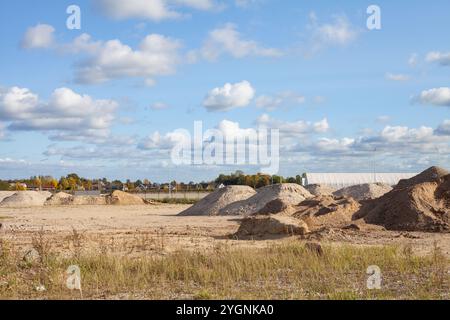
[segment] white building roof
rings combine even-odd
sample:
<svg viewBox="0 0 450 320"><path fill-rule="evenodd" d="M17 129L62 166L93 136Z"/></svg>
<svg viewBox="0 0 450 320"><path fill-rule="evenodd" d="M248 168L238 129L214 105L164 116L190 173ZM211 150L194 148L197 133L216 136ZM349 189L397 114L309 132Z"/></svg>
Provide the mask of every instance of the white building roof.
<svg viewBox="0 0 450 320"><path fill-rule="evenodd" d="M383 183L394 186L402 179L409 179L417 175L417 173L306 173L304 181L305 185L317 184L326 185L336 188L342 188L354 185L364 184L371 183Z"/></svg>

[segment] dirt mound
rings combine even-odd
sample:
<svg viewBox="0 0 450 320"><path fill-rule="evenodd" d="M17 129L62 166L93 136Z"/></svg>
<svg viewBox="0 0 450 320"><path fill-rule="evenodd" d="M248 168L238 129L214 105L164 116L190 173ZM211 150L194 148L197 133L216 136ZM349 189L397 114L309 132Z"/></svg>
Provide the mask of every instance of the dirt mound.
<svg viewBox="0 0 450 320"><path fill-rule="evenodd" d="M364 184L352 186L345 188L339 190L333 193L334 196L339 197L351 197L358 201L376 199L391 191L392 187L386 184L378 183L373 184Z"/></svg>
<svg viewBox="0 0 450 320"><path fill-rule="evenodd" d="M6 198L14 194L16 192L12 191L0 191L0 203Z"/></svg>
<svg viewBox="0 0 450 320"><path fill-rule="evenodd" d="M10 196L5 198L0 204L0 207L14 208L27 207L43 206L46 201L52 194L48 192L28 191L21 191L17 192Z"/></svg>
<svg viewBox="0 0 450 320"><path fill-rule="evenodd" d="M115 205L143 205L146 203L145 202L141 197L134 195L121 191L114 191L111 195L109 200L110 204Z"/></svg>
<svg viewBox="0 0 450 320"><path fill-rule="evenodd" d="M240 201L245 200L251 197L257 193L253 188L246 186L227 186L227 187L219 189L214 192L201 200L196 204L178 215L183 216L215 216L220 214L220 210L231 204Z"/></svg>
<svg viewBox="0 0 450 320"><path fill-rule="evenodd" d="M73 200L74 197L70 194L64 193L65 192L60 192L56 194L55 194L48 199L45 203L45 205L52 206L57 206L68 205L72 204Z"/></svg>
<svg viewBox="0 0 450 320"><path fill-rule="evenodd" d="M74 197L73 198L72 205L107 205L108 201L107 197L103 196L76 196Z"/></svg>
<svg viewBox="0 0 450 320"><path fill-rule="evenodd" d="M295 207L296 211L293 215L294 218L300 219L306 223L311 230L319 228L324 226L329 227L342 227L349 224L352 220L354 214L359 210L361 205L357 201L350 197L345 197L321 196L315 198L306 200Z"/></svg>
<svg viewBox="0 0 450 320"><path fill-rule="evenodd" d="M246 200L233 203L219 211L221 215L253 215L259 213L269 202L279 199L289 205L296 205L308 198L313 197L308 191L298 184L278 184L275 185L264 187L258 190L256 194L250 198Z"/></svg>
<svg viewBox="0 0 450 320"><path fill-rule="evenodd" d="M327 185L316 184L312 184L305 187L305 189L309 191L312 195L317 196L322 196L331 195L337 190Z"/></svg>
<svg viewBox="0 0 450 320"><path fill-rule="evenodd" d="M440 178L440 173L446 171L442 169L431 168L411 179L402 181L395 189L378 199L367 202L355 216L354 219L363 219L368 223L384 226L387 230L410 231L443 232L450 232L450 174Z"/></svg>
<svg viewBox="0 0 450 320"><path fill-rule="evenodd" d="M295 210L293 206L289 203L281 199L276 199L272 201L271 201L264 206L261 210L257 212L257 215L263 215L278 214L282 213L287 214L291 213Z"/></svg>
<svg viewBox="0 0 450 320"><path fill-rule="evenodd" d="M401 180L394 189L402 189L414 186L415 185L426 182L439 182L441 179L450 174L450 172L442 168L438 167L431 167L418 175L410 179Z"/></svg>
<svg viewBox="0 0 450 320"><path fill-rule="evenodd" d="M261 217L263 216L244 218L235 236L237 239L248 239L261 238L265 239L270 238L275 238L296 235L306 235L309 231L307 226L303 221L290 217L276 215L278 216Z"/></svg>

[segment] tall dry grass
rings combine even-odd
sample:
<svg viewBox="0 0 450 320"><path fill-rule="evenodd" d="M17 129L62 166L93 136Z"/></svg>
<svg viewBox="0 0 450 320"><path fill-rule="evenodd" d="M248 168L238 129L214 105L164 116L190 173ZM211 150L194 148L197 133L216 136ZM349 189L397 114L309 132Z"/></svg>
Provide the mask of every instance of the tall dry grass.
<svg viewBox="0 0 450 320"><path fill-rule="evenodd" d="M0 240L0 299L80 299L80 294L66 289L67 267L75 264L81 268L83 297L87 299L449 299L450 286L449 261L436 245L431 256L415 257L409 247L385 247L325 246L323 256L307 250L302 243L295 241L262 249L241 248L233 249L224 245L216 246L213 251L203 252L180 251L164 255L164 234L160 235L157 243L151 243L159 249L151 257L144 254L137 256L119 255L100 244L97 252L85 252L81 249L83 238L76 230L68 240L74 249L68 255L55 255L44 235L38 233L33 243L42 258L35 263L25 263L20 255L7 242ZM378 265L382 272L382 290L368 290L366 286L367 277L366 270L369 265ZM35 291L40 285L46 288L43 292ZM142 245L147 245L149 239L141 239Z"/></svg>

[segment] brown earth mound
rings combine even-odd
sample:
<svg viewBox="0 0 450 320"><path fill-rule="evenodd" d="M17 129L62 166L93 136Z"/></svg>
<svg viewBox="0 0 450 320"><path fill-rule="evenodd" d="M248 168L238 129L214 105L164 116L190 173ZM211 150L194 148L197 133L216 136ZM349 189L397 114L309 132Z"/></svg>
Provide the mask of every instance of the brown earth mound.
<svg viewBox="0 0 450 320"><path fill-rule="evenodd" d="M10 196L5 198L0 204L0 207L14 208L27 207L43 206L47 199L51 196L51 192L27 191L19 191Z"/></svg>
<svg viewBox="0 0 450 320"><path fill-rule="evenodd" d="M374 184L365 184L352 186L345 188L339 190L333 193L334 196L341 197L351 197L358 201L375 199L380 197L389 192L394 188L386 184L380 183L376 183Z"/></svg>
<svg viewBox="0 0 450 320"><path fill-rule="evenodd" d="M114 191L111 195L109 199L110 204L115 205L143 205L146 203L145 202L141 197L137 196L121 191Z"/></svg>
<svg viewBox="0 0 450 320"><path fill-rule="evenodd" d="M288 205L296 205L305 200L313 197L308 191L298 184L279 184L260 188L254 196L246 200L233 203L219 211L220 215L253 215L259 212L269 203L275 200L279 199Z"/></svg>
<svg viewBox="0 0 450 320"><path fill-rule="evenodd" d="M73 200L74 197L70 194L65 193L63 192L59 192L50 197L45 203L45 205L52 206L59 206L68 205L72 204Z"/></svg>
<svg viewBox="0 0 450 320"><path fill-rule="evenodd" d="M410 179L401 181L393 190L382 197L378 199L367 202L354 217L356 220L361 218L368 223L384 226L387 230L412 231L441 232L450 232L450 175L442 176L446 171L439 168L434 167L425 171L419 175Z"/></svg>
<svg viewBox="0 0 450 320"><path fill-rule="evenodd" d="M296 211L293 215L294 218L300 219L306 223L311 230L325 226L330 227L342 227L349 224L352 220L353 216L360 208L360 203L349 197L341 197L339 198L331 196L322 196L306 200L295 207Z"/></svg>
<svg viewBox="0 0 450 320"><path fill-rule="evenodd" d="M108 201L107 197L103 196L74 196L72 204L75 205L107 205L109 201Z"/></svg>
<svg viewBox="0 0 450 320"><path fill-rule="evenodd" d="M256 194L256 192L253 188L246 186L227 186L227 187L219 189L214 192L201 200L196 204L178 215L183 216L216 216L221 214L220 210L233 203L248 199L249 198Z"/></svg>
<svg viewBox="0 0 450 320"><path fill-rule="evenodd" d="M431 167L420 174L410 179L401 180L394 189L402 189L410 187L421 183L428 182L439 182L441 179L450 174L450 172L445 169L438 167Z"/></svg>
<svg viewBox="0 0 450 320"><path fill-rule="evenodd" d="M6 198L13 195L16 192L12 191L0 191L0 203Z"/></svg>
<svg viewBox="0 0 450 320"><path fill-rule="evenodd" d="M248 239L261 238L265 239L270 238L274 238L297 235L306 235L309 231L307 225L301 220L290 217L277 215L266 217L259 216L244 218L239 229L235 235L236 238L241 239Z"/></svg>
<svg viewBox="0 0 450 320"><path fill-rule="evenodd" d="M321 196L332 195L336 190L330 186L318 184L313 184L305 187L305 189L309 191L312 195L317 196Z"/></svg>
<svg viewBox="0 0 450 320"><path fill-rule="evenodd" d="M263 215L278 214L285 213L283 214L288 214L294 212L295 210L294 206L293 206L289 203L281 199L276 199L268 203L259 211L258 211L256 215Z"/></svg>

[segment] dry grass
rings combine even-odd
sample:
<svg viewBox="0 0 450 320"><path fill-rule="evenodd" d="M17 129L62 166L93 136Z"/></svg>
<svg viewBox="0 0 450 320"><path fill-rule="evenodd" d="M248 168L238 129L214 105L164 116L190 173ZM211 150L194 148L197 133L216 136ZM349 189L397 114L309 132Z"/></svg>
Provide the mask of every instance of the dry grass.
<svg viewBox="0 0 450 320"><path fill-rule="evenodd" d="M360 248L352 246L333 247L325 245L323 255L319 256L306 249L301 242L295 241L263 249L234 249L219 245L209 252L181 251L165 255L163 231L156 239L136 239L136 246L154 246L158 249L150 256L142 254L138 256L119 254L105 243L99 245L99 250L95 253L83 251L83 235L74 230L72 235L67 238L69 251L64 255L52 253L51 242L46 240L44 232L39 232L33 240L34 249L39 252L41 259L34 263L25 263L10 243L0 240L0 299L80 299L80 293L66 289L67 268L71 265L77 265L81 269L83 297L87 299L449 299L450 284L449 261L436 245L432 255L425 257L414 256L410 247L374 247ZM366 268L371 265L378 265L382 271L382 289L373 291L366 288ZM43 292L35 290L41 285L47 289Z"/></svg>

